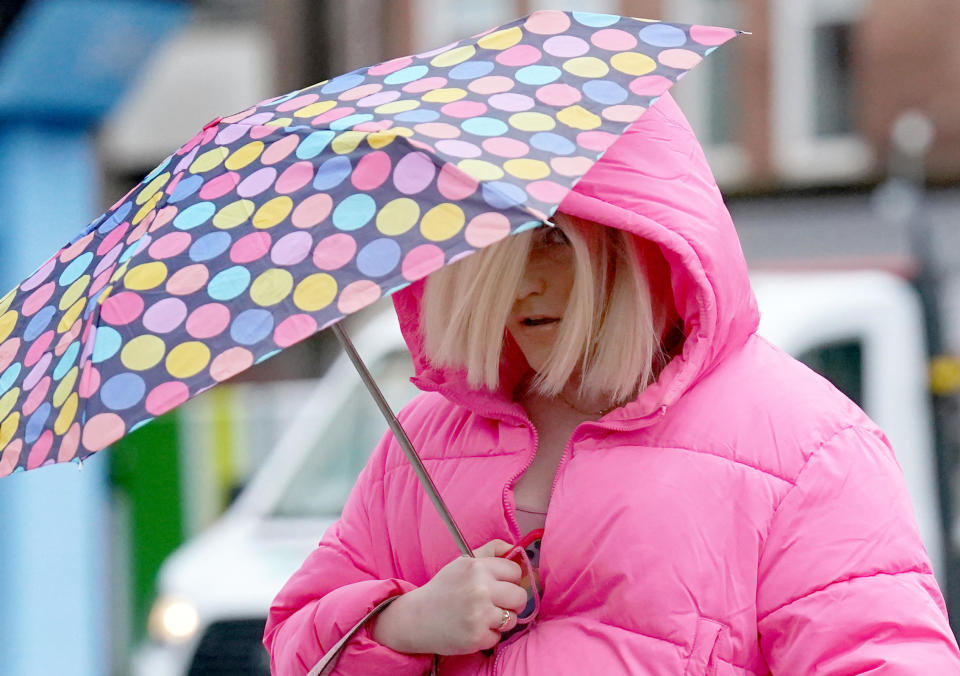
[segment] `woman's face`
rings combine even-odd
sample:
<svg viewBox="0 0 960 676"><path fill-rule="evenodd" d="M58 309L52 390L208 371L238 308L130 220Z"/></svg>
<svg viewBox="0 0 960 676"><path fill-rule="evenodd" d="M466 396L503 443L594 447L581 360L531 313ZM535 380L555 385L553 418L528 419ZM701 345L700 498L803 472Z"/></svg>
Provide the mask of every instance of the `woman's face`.
<svg viewBox="0 0 960 676"><path fill-rule="evenodd" d="M559 227L543 227L534 232L528 259L507 324L507 329L520 348L531 368L539 372L545 365L554 343L572 289L574 272L574 253L569 241Z"/></svg>

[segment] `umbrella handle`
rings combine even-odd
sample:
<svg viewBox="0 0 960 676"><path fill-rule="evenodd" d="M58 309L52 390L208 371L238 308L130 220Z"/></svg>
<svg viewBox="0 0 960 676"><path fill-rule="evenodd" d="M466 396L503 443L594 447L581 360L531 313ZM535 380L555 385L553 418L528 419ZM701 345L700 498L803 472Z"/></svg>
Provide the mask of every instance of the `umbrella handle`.
<svg viewBox="0 0 960 676"><path fill-rule="evenodd" d="M474 556L433 482L411 442L373 378L346 332L339 323L332 325L332 330L352 362L387 422L397 441L410 463L416 475L454 539L462 555L472 557Z"/></svg>

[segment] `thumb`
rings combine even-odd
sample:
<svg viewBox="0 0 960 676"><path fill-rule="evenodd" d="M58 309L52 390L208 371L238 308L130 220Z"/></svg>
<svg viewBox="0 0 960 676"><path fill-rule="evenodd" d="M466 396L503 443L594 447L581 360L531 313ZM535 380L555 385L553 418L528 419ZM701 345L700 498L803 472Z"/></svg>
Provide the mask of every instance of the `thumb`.
<svg viewBox="0 0 960 676"><path fill-rule="evenodd" d="M514 546L500 539L495 539L486 543L480 547L474 550L474 555L478 558L498 557L504 555L511 550Z"/></svg>

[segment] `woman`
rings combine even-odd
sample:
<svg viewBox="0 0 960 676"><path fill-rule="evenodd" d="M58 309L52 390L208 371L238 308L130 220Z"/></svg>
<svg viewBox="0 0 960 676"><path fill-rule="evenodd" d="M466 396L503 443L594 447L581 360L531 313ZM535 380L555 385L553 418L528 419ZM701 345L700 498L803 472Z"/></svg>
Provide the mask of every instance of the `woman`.
<svg viewBox="0 0 960 676"><path fill-rule="evenodd" d="M436 665L441 673L648 674L960 673L960 658L896 461L882 433L860 410L825 381L756 335L758 315L735 231L695 138L673 100L665 95L614 144L562 203L557 227L510 239L396 295L395 302L424 394L407 406L400 417L478 558L460 558L392 438L380 442L338 521L280 593L271 610L265 638L276 674L303 674L369 611L385 599L395 599L347 641L336 669L343 674L420 674ZM544 526L538 567L542 591L537 616L523 631L514 630L526 601L518 565L501 557L530 530Z"/></svg>

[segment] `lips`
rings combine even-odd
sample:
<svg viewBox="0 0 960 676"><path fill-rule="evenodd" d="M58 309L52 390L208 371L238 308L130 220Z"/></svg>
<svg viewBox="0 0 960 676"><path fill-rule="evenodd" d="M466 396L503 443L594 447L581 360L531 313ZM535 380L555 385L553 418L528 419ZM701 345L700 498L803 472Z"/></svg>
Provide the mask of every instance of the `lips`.
<svg viewBox="0 0 960 676"><path fill-rule="evenodd" d="M520 325L527 327L536 327L550 325L558 323L561 319L559 317L537 316L523 317L519 320Z"/></svg>

